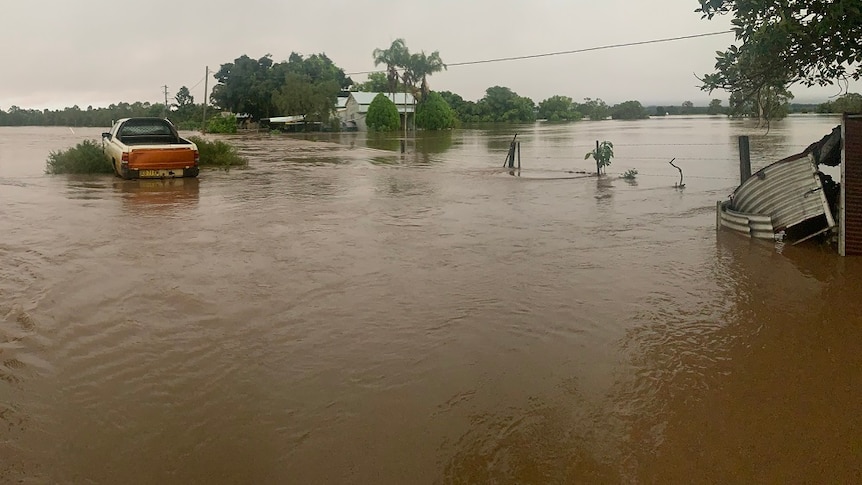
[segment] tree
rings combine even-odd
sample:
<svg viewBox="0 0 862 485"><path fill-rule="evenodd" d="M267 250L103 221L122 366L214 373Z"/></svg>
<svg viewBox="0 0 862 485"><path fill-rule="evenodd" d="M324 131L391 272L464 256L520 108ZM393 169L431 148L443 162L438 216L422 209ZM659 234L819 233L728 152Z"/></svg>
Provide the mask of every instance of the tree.
<svg viewBox="0 0 862 485"><path fill-rule="evenodd" d="M403 38L399 38L392 42L388 49L375 48L372 54L375 66L382 64L386 65L387 79L390 94L396 92L399 78L398 67L405 66L410 55Z"/></svg>
<svg viewBox="0 0 862 485"><path fill-rule="evenodd" d="M315 54L305 57L295 52L291 54L287 65L273 65L273 70L277 73L283 70L290 72L305 74L312 83L335 82L340 89L348 89L353 83L352 79L347 76L341 68L337 67L325 53Z"/></svg>
<svg viewBox="0 0 862 485"><path fill-rule="evenodd" d="M285 85L289 74L299 75L314 85L333 82L341 89L346 89L354 82L324 54L315 54L306 58L295 52L290 55L287 62L273 63L269 54L256 61L244 55L229 63L223 64L214 77L219 81L214 87L211 99L216 106L237 113L247 113L257 119L270 116L279 112L277 98L283 98ZM334 109L335 96L332 100Z"/></svg>
<svg viewBox="0 0 862 485"><path fill-rule="evenodd" d="M182 86L175 95L176 104L172 104L172 107L176 107L176 110L172 111L170 114L171 121L176 124L181 123L185 123L193 119L197 120L201 119L198 115L199 111L194 103L194 97L190 94L189 90L186 86Z"/></svg>
<svg viewBox="0 0 862 485"><path fill-rule="evenodd" d="M606 119L610 114L610 108L604 101L599 98L595 99L588 98L584 98L585 102L578 107L577 109L594 121Z"/></svg>
<svg viewBox="0 0 862 485"><path fill-rule="evenodd" d="M380 92L372 101L369 106L366 118L366 124L370 131L397 131L400 126L400 118L396 104L385 95Z"/></svg>
<svg viewBox="0 0 862 485"><path fill-rule="evenodd" d="M722 101L719 99L712 99L709 104L707 109L708 114L713 115L721 114L723 110L721 105Z"/></svg>
<svg viewBox="0 0 862 485"><path fill-rule="evenodd" d="M531 122L535 121L535 103L529 98L519 96L508 87L496 86L486 89L486 94L477 104L482 106L476 108L487 112L487 119L482 121L507 122Z"/></svg>
<svg viewBox="0 0 862 485"><path fill-rule="evenodd" d="M862 95L855 93L848 93L827 104L826 102L825 112L836 113L862 113Z"/></svg>
<svg viewBox="0 0 862 485"><path fill-rule="evenodd" d="M540 102L538 106L538 118L550 121L567 121L580 120L583 115L575 109L575 105L570 97L556 95Z"/></svg>
<svg viewBox="0 0 862 485"><path fill-rule="evenodd" d="M692 114L694 106L692 102L690 101L686 101L681 104L680 114L686 115L687 114Z"/></svg>
<svg viewBox="0 0 862 485"><path fill-rule="evenodd" d="M238 113L247 113L256 118L268 116L273 111L272 96L274 86L267 82L269 78L269 71L273 64L269 54L257 60L250 59L247 54L235 59L233 63L222 64L214 76L218 82L213 88L211 98L216 106Z"/></svg>
<svg viewBox="0 0 862 485"><path fill-rule="evenodd" d="M490 109L485 103L479 103L464 100L460 95L447 91L443 91L439 93L444 100L448 103L455 113L457 118L462 122L489 122L494 121L491 116Z"/></svg>
<svg viewBox="0 0 862 485"><path fill-rule="evenodd" d="M426 55L423 50L419 53L410 55L407 59L406 65L404 67L410 81L414 84L420 81L420 87L418 91L420 96L420 100L427 96L430 90L427 80L427 77L443 70L447 69L447 65L443 63L438 51L434 51L430 55ZM405 84L409 84L405 80Z"/></svg>
<svg viewBox="0 0 862 485"><path fill-rule="evenodd" d="M704 90L724 89L728 91L755 93L765 86L778 87L778 80L784 81L783 86L798 82L807 85L828 85L851 78L855 80L862 78L862 10L858 0L784 0L780 2L764 0L699 0L702 18L712 19L717 15L732 15L733 32L740 46L732 46L717 55L714 73L705 75L702 80Z"/></svg>
<svg viewBox="0 0 862 485"><path fill-rule="evenodd" d="M786 117L789 111L789 102L793 97L792 93L782 86L775 87L771 86L763 86L754 96L750 96L741 91L731 92L729 114L733 117L750 117L758 119L758 125Z"/></svg>
<svg viewBox="0 0 862 485"><path fill-rule="evenodd" d="M389 87L386 73L380 72L373 72L368 75L367 81L356 86L358 91L369 92L388 92Z"/></svg>
<svg viewBox="0 0 862 485"><path fill-rule="evenodd" d="M189 90L186 86L182 86L176 94L175 99L177 103L177 108L182 108L194 104L194 99Z"/></svg>
<svg viewBox="0 0 862 485"><path fill-rule="evenodd" d="M416 119L417 126L429 130L444 130L454 127L456 120L455 114L449 105L440 94L431 91L418 106L417 110Z"/></svg>
<svg viewBox="0 0 862 485"><path fill-rule="evenodd" d="M335 102L340 89L335 79L314 83L309 75L292 72L286 75L284 84L274 98L280 112L285 115L303 115L306 122L315 122L326 123L334 112Z"/></svg>
<svg viewBox="0 0 862 485"><path fill-rule="evenodd" d="M596 161L597 169L597 175L601 176L606 166L611 165L611 160L614 156L612 143L608 141L603 141L597 144L596 148L586 153L584 158L585 160L591 157Z"/></svg>
<svg viewBox="0 0 862 485"><path fill-rule="evenodd" d="M614 106L611 110L611 115L613 119L629 120L644 119L648 118L649 116L645 109L639 101L631 100L633 101L627 101Z"/></svg>

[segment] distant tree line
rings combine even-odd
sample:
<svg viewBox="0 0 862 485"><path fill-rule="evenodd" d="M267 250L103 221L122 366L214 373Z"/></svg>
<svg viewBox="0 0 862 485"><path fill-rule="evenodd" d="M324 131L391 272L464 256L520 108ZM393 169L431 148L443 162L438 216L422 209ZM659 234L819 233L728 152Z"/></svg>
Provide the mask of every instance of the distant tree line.
<svg viewBox="0 0 862 485"><path fill-rule="evenodd" d="M133 117L166 117L179 126L192 124L194 128L199 127L203 119L203 104L194 104L194 99L189 93L188 88L182 86L175 99L177 103L169 103L167 110L165 104L161 103L137 102L132 103L122 102L104 107L94 108L92 105L83 110L77 105L60 110L44 110L26 109L15 106L10 107L8 111L0 110L0 126L59 126L82 127L110 127L114 121L124 118Z"/></svg>
<svg viewBox="0 0 862 485"><path fill-rule="evenodd" d="M85 126L110 126L112 121L126 117L141 116L163 116L165 109L165 105L160 103L154 104L147 102L136 102L131 104L123 102L105 107L96 108L89 106L84 111L76 105L62 110L44 110L26 109L15 106L10 107L7 111L0 109L0 125L5 126L70 126L74 127Z"/></svg>
<svg viewBox="0 0 862 485"><path fill-rule="evenodd" d="M751 104L723 106L721 100L715 98L706 106L695 106L690 100L678 105L643 106L637 101L628 101L610 106L600 99L585 98L580 104L569 97L556 95L535 104L530 98L522 97L509 88L495 86L487 89L484 97L475 102L464 100L460 95L447 91L429 93L428 104L417 108L417 119L423 119L422 125L430 129L446 129L457 123L557 121L619 119L624 120L641 119L652 116L697 115L725 115L733 117L758 117L757 112ZM105 107L81 109L75 106L59 110L43 110L25 109L13 106L7 110L0 109L0 126L38 126L109 127L113 121L128 117L150 116L161 117L166 112L164 103L135 102L131 103L122 102ZM772 120L793 113L862 113L862 94L849 93L822 104L791 103L787 99L774 109ZM203 118L203 105L195 103L187 88L181 87L167 111L168 118L182 129L199 129ZM386 92L387 86L360 86L362 91ZM220 107L216 105L207 118L217 116ZM376 82L376 75L369 82Z"/></svg>
<svg viewBox="0 0 862 485"><path fill-rule="evenodd" d="M356 84L323 53L306 57L293 52L286 62L273 62L269 54L256 60L244 55L221 66L214 76L217 81L210 98L212 119L220 111L248 114L255 119L284 115L304 115L307 121L328 125L338 121L334 118L336 98L347 90L378 92L412 92L419 101L416 111L417 126L428 129L448 129L460 123L515 122L521 123L542 120L553 122L614 119L635 120L652 116L685 115L720 115L761 118L778 119L790 113L805 112L828 113L862 113L862 95L851 92L824 104L792 104L793 95L784 88L761 89L755 97L731 94L729 106L725 107L720 99L714 99L706 106L696 106L689 100L678 106L643 106L639 101L631 100L611 106L600 99L586 98L578 102L567 96L555 95L537 103L503 86L490 86L480 100L469 101L450 91L432 92L426 78L445 67L437 52L410 54L403 39L397 39L389 49L375 49L374 62L386 65L386 72L371 73L365 83ZM183 85L169 104L143 102L111 104L107 107L71 107L60 110L33 110L13 106L6 110L0 109L0 126L110 126L113 121L127 117L166 116L182 129L199 129L203 118L203 104L196 103L188 88ZM389 129L391 119L377 128Z"/></svg>
<svg viewBox="0 0 862 485"><path fill-rule="evenodd" d="M820 113L853 113L857 114L862 113L862 94L856 93L849 93L835 99L834 101L829 102L818 105L816 111Z"/></svg>

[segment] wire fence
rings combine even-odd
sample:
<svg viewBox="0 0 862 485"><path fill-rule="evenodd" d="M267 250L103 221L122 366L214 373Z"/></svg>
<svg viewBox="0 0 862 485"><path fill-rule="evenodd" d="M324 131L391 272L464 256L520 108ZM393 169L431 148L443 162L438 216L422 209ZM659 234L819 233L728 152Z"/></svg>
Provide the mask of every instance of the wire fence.
<svg viewBox="0 0 862 485"><path fill-rule="evenodd" d="M619 167L621 175L626 169L635 167L642 162L646 162L649 166L645 172L639 166L636 177L661 178L679 180L680 174L670 166L666 173L657 172L656 161L665 163L674 160L683 167L685 180L713 180L739 183L739 175L703 175L695 173L708 165L700 164L686 166L686 162L709 162L730 165L735 165L739 163L738 143L735 140L721 143L614 143L615 155L612 160L615 168ZM583 159L581 152L573 150L573 156L561 156L559 152L569 150L569 144L543 144L539 139L537 144L530 143L540 154L545 148L554 153L549 155L538 155L525 150L524 169L554 172L558 170L568 171L561 167L573 163L590 163L590 159ZM758 150L752 150L750 155L753 165L762 167L792 154L801 152L811 144L783 144L779 147L762 147ZM644 150L647 154L643 155L631 154L632 150L640 148L651 149L660 147L667 150ZM701 153L691 156L678 153L685 148L692 148ZM713 150L718 153L710 153L710 147L724 150ZM665 155L655 153L667 151Z"/></svg>

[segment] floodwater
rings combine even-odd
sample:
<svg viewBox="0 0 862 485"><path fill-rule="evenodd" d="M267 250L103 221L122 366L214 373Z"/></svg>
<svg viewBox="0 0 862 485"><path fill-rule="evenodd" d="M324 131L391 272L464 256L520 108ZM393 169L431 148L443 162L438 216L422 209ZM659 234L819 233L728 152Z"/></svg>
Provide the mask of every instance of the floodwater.
<svg viewBox="0 0 862 485"><path fill-rule="evenodd" d="M48 153L97 136L101 129L0 128L0 483L690 483L860 483L862 476L862 258L841 258L827 247L754 241L715 230L715 203L730 194L738 180L737 135L750 133L754 169L802 149L837 126L839 118L805 116L774 122L768 134L747 123L707 117L478 128L409 140L402 156L398 140L353 134L312 136L305 140L267 134L228 137L251 161L249 170L203 171L198 180L123 181L107 176L48 176L42 174ZM603 179L578 174L595 167L583 157L600 139L614 142L616 158ZM501 168L509 141L517 130L523 171L511 175ZM667 163L673 157L684 172L686 188L676 189L679 173ZM617 177L630 167L640 172L633 184Z"/></svg>

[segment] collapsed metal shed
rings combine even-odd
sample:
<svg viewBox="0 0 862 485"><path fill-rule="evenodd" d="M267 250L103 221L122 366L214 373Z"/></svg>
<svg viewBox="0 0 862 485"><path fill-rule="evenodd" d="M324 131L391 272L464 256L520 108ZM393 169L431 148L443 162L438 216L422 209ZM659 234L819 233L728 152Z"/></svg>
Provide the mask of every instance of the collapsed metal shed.
<svg viewBox="0 0 862 485"><path fill-rule="evenodd" d="M832 208L824 186L824 180L832 182L818 170L818 164L823 162L830 163L835 159L835 150L840 144L840 131L834 131L819 142L811 145L804 151L766 166L746 179L734 190L729 199L717 205L717 226L727 228L751 237L765 239L786 238L797 243L827 232L836 226Z"/></svg>

